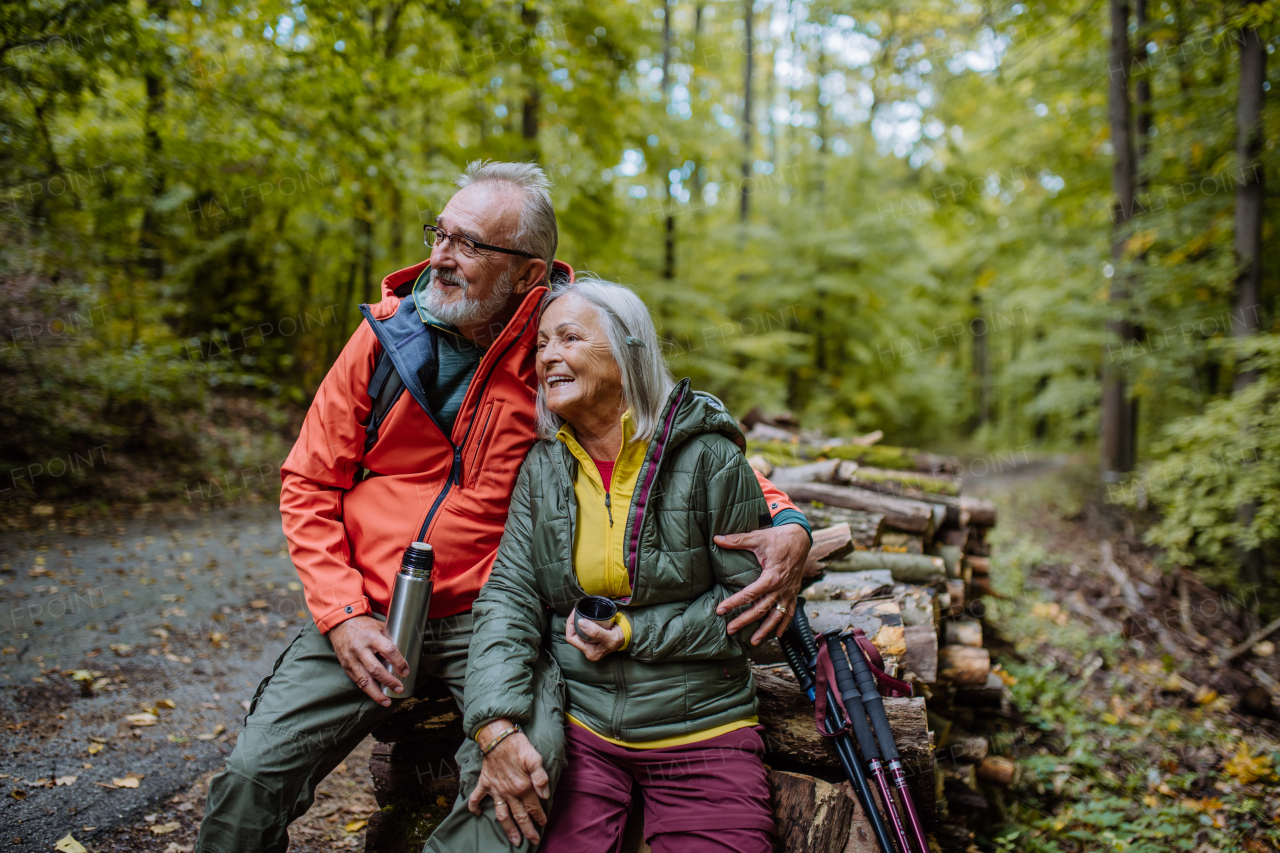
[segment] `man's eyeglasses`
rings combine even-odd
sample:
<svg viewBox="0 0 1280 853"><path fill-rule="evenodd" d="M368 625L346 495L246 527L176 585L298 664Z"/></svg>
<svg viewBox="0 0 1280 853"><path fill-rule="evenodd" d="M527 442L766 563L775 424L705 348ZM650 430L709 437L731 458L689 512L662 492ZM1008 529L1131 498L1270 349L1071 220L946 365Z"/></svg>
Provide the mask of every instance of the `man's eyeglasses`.
<svg viewBox="0 0 1280 853"><path fill-rule="evenodd" d="M534 254L518 250L485 244L460 234L451 234L442 230L438 226L429 224L424 226L424 243L428 246L433 248L439 243L450 244L464 256L470 258L475 256L478 250L491 251L530 258L534 258Z"/></svg>

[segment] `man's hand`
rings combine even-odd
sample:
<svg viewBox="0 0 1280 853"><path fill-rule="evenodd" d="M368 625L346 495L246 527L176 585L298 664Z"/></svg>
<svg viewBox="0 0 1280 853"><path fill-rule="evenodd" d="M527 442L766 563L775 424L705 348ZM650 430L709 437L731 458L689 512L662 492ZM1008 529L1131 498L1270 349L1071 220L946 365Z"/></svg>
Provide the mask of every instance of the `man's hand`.
<svg viewBox="0 0 1280 853"><path fill-rule="evenodd" d="M805 564L811 545L809 536L799 524L785 524L778 527L737 534L715 536L714 541L719 547L752 551L763 569L756 581L724 601L717 608L718 615L724 615L739 607L751 604L750 608L730 623L728 633L732 635L756 620L765 618L750 641L757 646L773 632L779 637L789 624L795 610L795 600L801 586ZM786 612L776 609L778 603L786 608Z"/></svg>
<svg viewBox="0 0 1280 853"><path fill-rule="evenodd" d="M574 624L574 613L571 613L566 623L566 640L573 646L583 652L589 661L598 662L610 653L622 648L625 638L622 628L616 624L606 628L586 619L580 620L583 631L582 636L576 632Z"/></svg>
<svg viewBox="0 0 1280 853"><path fill-rule="evenodd" d="M468 801L468 807L476 816L481 814L481 803L487 795L494 799L497 818L514 847L520 844L522 835L536 845L540 839L534 822L544 827L548 820L539 800L550 798L549 777L542 765L541 757L523 732L516 732L506 737L484 758L480 778ZM482 746L487 745L503 731L512 725L510 721L499 719L481 729L477 739Z"/></svg>
<svg viewBox="0 0 1280 853"><path fill-rule="evenodd" d="M402 678L409 674L408 664L394 643L385 635L383 623L371 616L362 615L348 619L331 629L327 635L344 670L351 680L373 700L384 707L390 706L392 700L382 693L381 687L385 685L397 691L404 689L402 682L389 672L376 655L380 655L390 663Z"/></svg>

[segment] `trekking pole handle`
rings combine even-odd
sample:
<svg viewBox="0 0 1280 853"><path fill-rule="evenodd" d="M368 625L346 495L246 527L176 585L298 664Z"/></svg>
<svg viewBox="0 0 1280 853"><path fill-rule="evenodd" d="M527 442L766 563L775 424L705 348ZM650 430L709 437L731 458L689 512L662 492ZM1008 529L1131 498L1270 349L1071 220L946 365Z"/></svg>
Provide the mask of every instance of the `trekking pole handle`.
<svg viewBox="0 0 1280 853"><path fill-rule="evenodd" d="M839 636L844 642L852 667L852 671L862 695L862 701L872 725L886 761L899 760L899 755L884 707L883 700L867 661L855 635L849 630Z"/></svg>
<svg viewBox="0 0 1280 853"><path fill-rule="evenodd" d="M794 628L807 662L816 662L818 652L813 631L810 625L805 612L805 606L806 600L799 596L796 600L796 610L789 629Z"/></svg>
<svg viewBox="0 0 1280 853"><path fill-rule="evenodd" d="M845 650L841 647L838 630L833 630L823 635L826 642L835 677L837 691L844 703L844 707L865 760L869 762L881 758L881 753L876 744L876 739L868 722L862 700L857 690L853 675L845 658Z"/></svg>
<svg viewBox="0 0 1280 853"><path fill-rule="evenodd" d="M784 633L778 640L785 658L796 678L800 688L806 695L810 702L814 702L816 698L816 687L814 679L806 667L802 653L788 634Z"/></svg>

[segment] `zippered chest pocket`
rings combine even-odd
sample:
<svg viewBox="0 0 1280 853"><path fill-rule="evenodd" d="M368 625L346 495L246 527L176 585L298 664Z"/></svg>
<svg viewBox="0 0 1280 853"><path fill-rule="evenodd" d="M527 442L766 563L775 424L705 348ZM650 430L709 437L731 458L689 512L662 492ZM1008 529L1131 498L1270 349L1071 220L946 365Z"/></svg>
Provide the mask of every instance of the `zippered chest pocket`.
<svg viewBox="0 0 1280 853"><path fill-rule="evenodd" d="M465 489L473 490L483 486L486 481L513 481L512 472L507 470L507 459L489 459L489 452L502 418L502 412L506 401L499 399L488 402L478 419L481 428L479 436L471 443L473 447L466 465Z"/></svg>

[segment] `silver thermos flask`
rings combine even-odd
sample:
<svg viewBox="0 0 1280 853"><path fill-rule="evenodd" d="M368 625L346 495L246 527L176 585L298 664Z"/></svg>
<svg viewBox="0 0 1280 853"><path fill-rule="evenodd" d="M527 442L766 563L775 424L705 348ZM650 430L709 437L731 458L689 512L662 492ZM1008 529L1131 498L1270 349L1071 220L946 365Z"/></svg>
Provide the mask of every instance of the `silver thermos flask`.
<svg viewBox="0 0 1280 853"><path fill-rule="evenodd" d="M414 542L405 552L395 582L385 627L386 635L394 642L409 666L409 675L401 680L404 687L403 692L397 693L390 687L383 686L384 695L393 698L408 698L413 695L432 591L431 575L434 559L432 546L424 542ZM390 672L393 668L388 664L384 664Z"/></svg>

